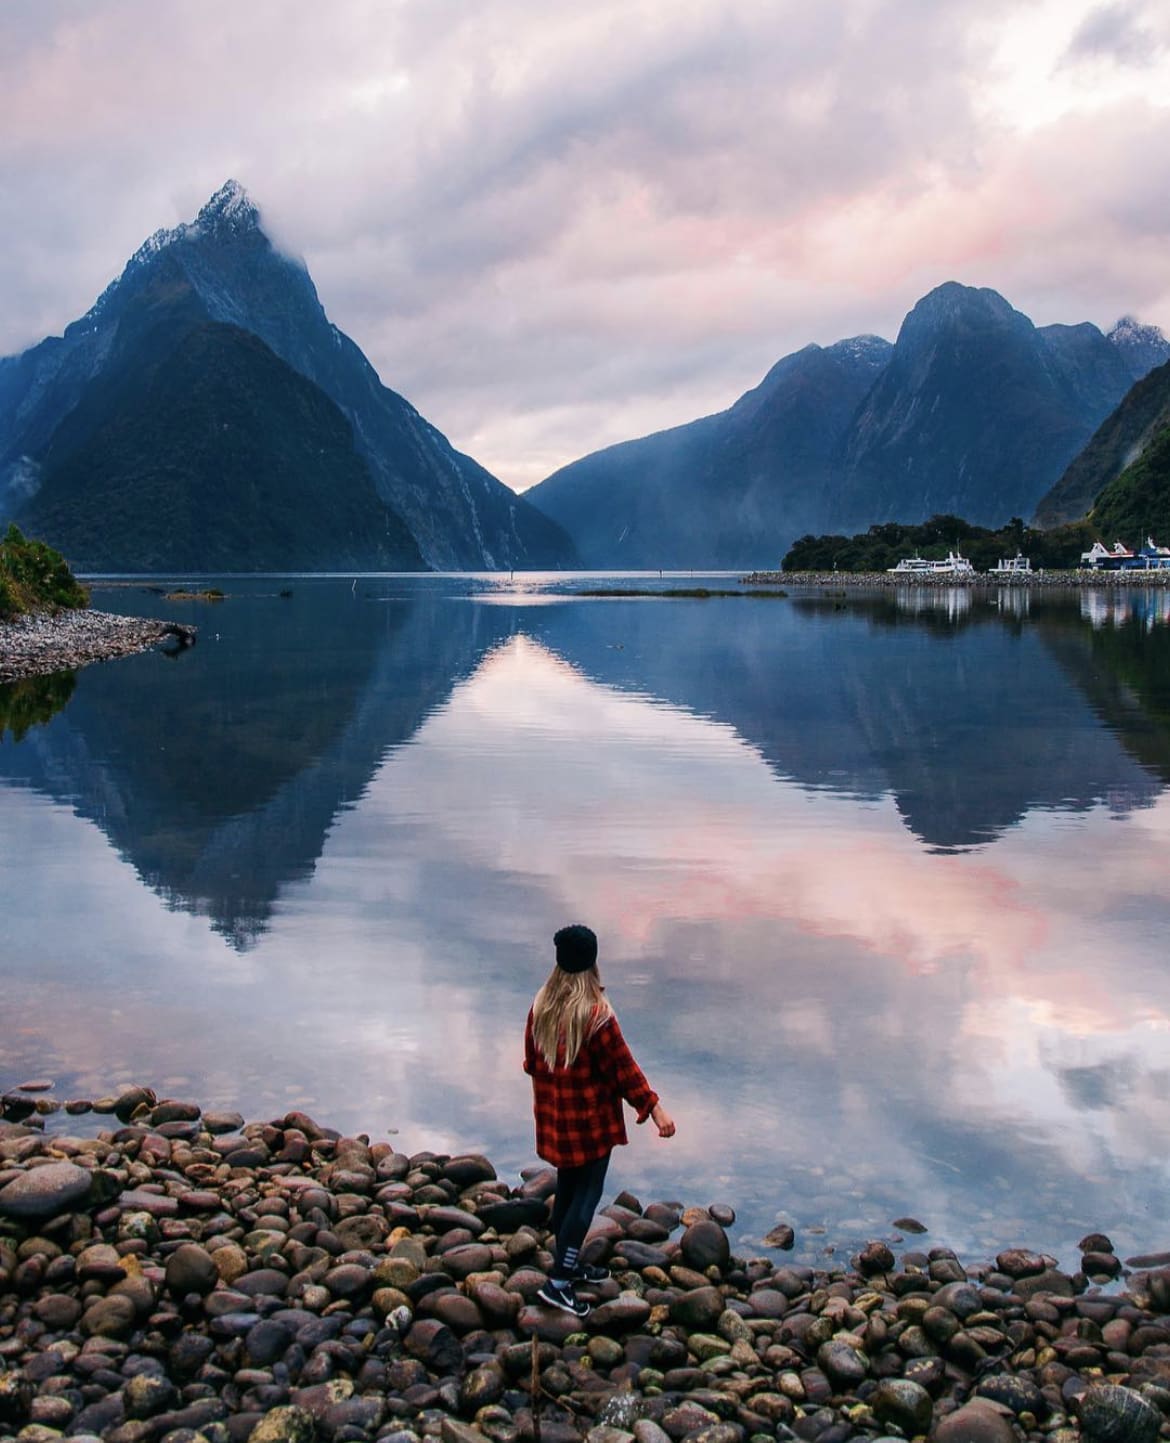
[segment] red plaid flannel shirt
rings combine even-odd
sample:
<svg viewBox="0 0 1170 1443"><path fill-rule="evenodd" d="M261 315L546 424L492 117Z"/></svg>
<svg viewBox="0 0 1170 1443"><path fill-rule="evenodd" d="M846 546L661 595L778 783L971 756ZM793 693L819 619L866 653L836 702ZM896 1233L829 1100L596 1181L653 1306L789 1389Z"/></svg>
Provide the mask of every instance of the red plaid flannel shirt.
<svg viewBox="0 0 1170 1443"><path fill-rule="evenodd" d="M643 1123L659 1100L635 1060L613 1014L585 1040L573 1065L550 1068L534 1046L533 1017L530 1009L526 1023L524 1069L533 1079L537 1155L559 1168L580 1166L602 1157L615 1146L628 1143L622 1106L623 1098L636 1110L638 1123Z"/></svg>

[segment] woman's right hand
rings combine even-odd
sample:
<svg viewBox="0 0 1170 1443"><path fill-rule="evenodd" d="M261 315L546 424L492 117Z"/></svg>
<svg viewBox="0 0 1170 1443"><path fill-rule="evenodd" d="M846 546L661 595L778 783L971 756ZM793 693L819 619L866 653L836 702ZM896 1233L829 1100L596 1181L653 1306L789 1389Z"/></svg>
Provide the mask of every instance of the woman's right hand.
<svg viewBox="0 0 1170 1443"><path fill-rule="evenodd" d="M657 1102L651 1112L651 1118L657 1128L659 1136L665 1138L673 1137L676 1130L674 1121L662 1105Z"/></svg>

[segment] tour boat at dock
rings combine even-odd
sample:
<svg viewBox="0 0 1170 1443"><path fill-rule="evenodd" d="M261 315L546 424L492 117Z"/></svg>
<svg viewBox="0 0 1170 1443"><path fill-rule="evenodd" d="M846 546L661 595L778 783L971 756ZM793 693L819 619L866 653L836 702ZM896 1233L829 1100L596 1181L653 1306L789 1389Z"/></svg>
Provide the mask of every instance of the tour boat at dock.
<svg viewBox="0 0 1170 1443"><path fill-rule="evenodd" d="M995 567L989 569L988 574L994 576L1011 576L1032 575L1032 570L1029 558L1019 553L1013 558L1001 558Z"/></svg>
<svg viewBox="0 0 1170 1443"><path fill-rule="evenodd" d="M916 577L970 577L975 575L974 567L970 561L955 552L949 552L945 560L930 560L917 556L902 559L893 568L888 568L887 573L894 576L911 578Z"/></svg>

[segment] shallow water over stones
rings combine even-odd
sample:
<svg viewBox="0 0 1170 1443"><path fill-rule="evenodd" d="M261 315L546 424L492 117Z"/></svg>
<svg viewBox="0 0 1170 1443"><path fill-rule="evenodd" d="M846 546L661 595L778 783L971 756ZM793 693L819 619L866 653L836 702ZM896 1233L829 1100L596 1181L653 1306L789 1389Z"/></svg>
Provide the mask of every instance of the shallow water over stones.
<svg viewBox="0 0 1170 1443"><path fill-rule="evenodd" d="M152 654L89 668L0 747L0 905L5 937L0 1089L53 1080L9 1111L59 1131L106 1127L109 1115L77 1109L138 1084L249 1117L315 1113L413 1152L487 1153L514 1179L535 1162L517 1036L556 925L582 917L600 932L603 972L631 1043L681 1127L669 1144L634 1128L610 1175L612 1192L734 1205L733 1246L791 1237L794 1262L822 1265L869 1242L990 1257L1023 1239L1072 1268L1083 1235L1107 1232L1123 1257L1168 1247L1170 1127L1162 1093L1170 982L1161 960L1170 909L1165 597L842 597L822 588L783 599L572 600L564 579L485 583L434 577L225 581L216 609L133 589L96 591L95 605L198 624L200 645L175 660ZM623 1244L648 1267L664 1241L641 1227ZM222 1119L240 1166L271 1162ZM193 1122L178 1112L156 1123L177 1142ZM287 1134L287 1161L308 1155L313 1139Z"/></svg>
<svg viewBox="0 0 1170 1443"><path fill-rule="evenodd" d="M301 1161L235 1166L205 1127L172 1141L150 1120L168 1105L139 1100L129 1123L84 1140L0 1123L0 1435L44 1443L64 1434L116 1443L221 1443L481 1442L750 1443L917 1437L1014 1443L1151 1443L1170 1428L1170 1271L1132 1273L1123 1292L1106 1296L1019 1246L967 1271L946 1247L896 1260L872 1240L856 1258L818 1269L735 1252L713 1208L643 1205L628 1192L600 1216L582 1251L599 1273L580 1293L592 1308L584 1318L543 1306L535 1295L553 1264L546 1215L510 1229L486 1225L485 1212L520 1198L483 1155L395 1154L391 1145L316 1127L300 1112L244 1126L242 1135L278 1156L290 1135L317 1134ZM21 1181L53 1171L66 1156L89 1183L41 1189L39 1217L11 1208ZM653 1211L666 1231L659 1262L625 1255L630 1232ZM139 1211L142 1196L172 1202L175 1210ZM1112 1240L1098 1233L1081 1241L1112 1257Z"/></svg>

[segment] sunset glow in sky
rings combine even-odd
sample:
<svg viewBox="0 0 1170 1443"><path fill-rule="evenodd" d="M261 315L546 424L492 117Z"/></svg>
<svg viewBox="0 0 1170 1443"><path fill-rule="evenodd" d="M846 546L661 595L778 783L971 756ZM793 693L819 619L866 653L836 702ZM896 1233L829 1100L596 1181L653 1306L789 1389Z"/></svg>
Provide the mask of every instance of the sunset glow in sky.
<svg viewBox="0 0 1170 1443"><path fill-rule="evenodd" d="M189 218L229 175L250 190L274 239L306 259L328 313L367 353L385 381L504 481L521 489L589 450L726 407L790 350L870 331L893 339L907 309L945 279L995 288L1039 324L1092 320L1106 329L1123 311L1170 329L1170 10L1159 0L774 0L589 0L570 9L524 0L338 0L327 7L223 0L8 0L0 9L0 355L19 351L83 313L147 234Z"/></svg>

